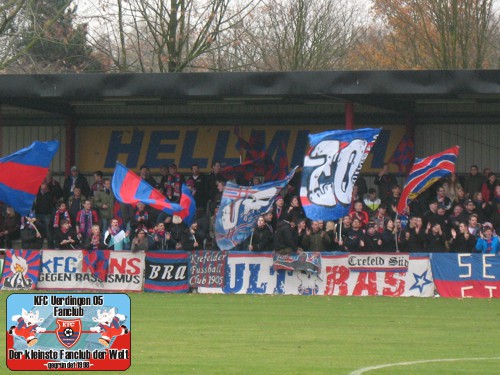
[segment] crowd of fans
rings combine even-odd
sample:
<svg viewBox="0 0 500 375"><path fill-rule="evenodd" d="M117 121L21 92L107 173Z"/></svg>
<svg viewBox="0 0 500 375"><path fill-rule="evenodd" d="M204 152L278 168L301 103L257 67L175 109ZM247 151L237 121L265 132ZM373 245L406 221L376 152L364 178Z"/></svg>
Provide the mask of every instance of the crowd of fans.
<svg viewBox="0 0 500 375"><path fill-rule="evenodd" d="M396 215L396 209L401 193L401 187L386 165L375 178L373 187L368 187L362 175L355 185L349 214L337 221L319 221L307 219L297 194L300 178L298 174L281 193L272 208L259 218L250 237L235 250L274 251L285 254L307 251L392 252L479 252L496 254L500 247L497 234L500 229L500 183L496 175L486 167L481 174L477 166L471 166L469 174L460 178L453 174L435 184L411 202L403 214ZM40 187L30 214L22 218L10 207L2 205L0 219L0 247L12 248L13 240L21 239L22 249L41 249L45 240L49 248L62 249L165 250L218 250L215 238L215 220L226 181L219 162L214 162L209 174L202 173L198 165L192 165L190 174L182 175L174 164L160 168L160 177L154 178L147 166L141 166L139 173L140 177L159 190L172 202L179 202L182 192L181 186L184 182L191 190L196 202L196 219L188 227L179 216L172 216L140 203L135 207L125 204L116 204L110 181L99 171L94 172L92 185L75 165L62 185L48 173ZM264 181L257 176L250 181L236 181L240 184L259 184Z"/></svg>

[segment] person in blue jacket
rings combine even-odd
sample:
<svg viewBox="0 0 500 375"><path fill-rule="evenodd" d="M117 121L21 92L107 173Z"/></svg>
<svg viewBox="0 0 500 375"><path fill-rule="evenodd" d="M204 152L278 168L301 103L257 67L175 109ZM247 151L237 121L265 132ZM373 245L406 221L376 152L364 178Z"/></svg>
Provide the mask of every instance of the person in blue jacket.
<svg viewBox="0 0 500 375"><path fill-rule="evenodd" d="M476 250L481 253L488 254L497 254L499 250L500 246L499 237L493 234L493 230L491 226L487 225L484 225L480 234L480 238L479 236L476 243Z"/></svg>

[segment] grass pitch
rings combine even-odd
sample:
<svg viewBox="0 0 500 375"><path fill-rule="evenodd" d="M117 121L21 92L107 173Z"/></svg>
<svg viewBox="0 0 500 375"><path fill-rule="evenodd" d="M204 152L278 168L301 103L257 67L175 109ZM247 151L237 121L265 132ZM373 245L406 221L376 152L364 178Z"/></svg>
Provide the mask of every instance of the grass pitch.
<svg viewBox="0 0 500 375"><path fill-rule="evenodd" d="M473 299L354 297L239 295L167 294L130 294L132 306L131 328L132 340L132 367L125 373L130 375L177 374L396 374L498 374L500 366L500 300ZM5 303L8 293L3 292L0 311L5 333ZM5 361L0 361L0 374L7 373ZM0 350L5 354L5 341L1 342ZM92 374L110 374L91 371ZM15 372L20 375L31 372Z"/></svg>

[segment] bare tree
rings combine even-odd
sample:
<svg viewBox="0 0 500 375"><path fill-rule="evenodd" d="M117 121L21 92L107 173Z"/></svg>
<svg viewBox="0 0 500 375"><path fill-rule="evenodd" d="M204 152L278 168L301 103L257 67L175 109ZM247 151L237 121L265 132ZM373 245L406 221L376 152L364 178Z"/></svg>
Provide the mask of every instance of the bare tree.
<svg viewBox="0 0 500 375"><path fill-rule="evenodd" d="M279 0L267 0L255 13L254 17L249 20L245 20L245 36L238 48L243 67L251 64L252 68L258 70L274 70L285 71L339 69L343 67L343 60L349 50L356 40L361 23L359 10L349 0L297 0L293 1Z"/></svg>
<svg viewBox="0 0 500 375"><path fill-rule="evenodd" d="M257 0L248 1L236 11L229 6L232 0L99 0L99 9L101 20L93 31L94 45L100 52L108 58L114 69L121 71L172 72L201 69L206 69L203 58L204 54L214 51L218 46L217 41L234 27L252 8Z"/></svg>

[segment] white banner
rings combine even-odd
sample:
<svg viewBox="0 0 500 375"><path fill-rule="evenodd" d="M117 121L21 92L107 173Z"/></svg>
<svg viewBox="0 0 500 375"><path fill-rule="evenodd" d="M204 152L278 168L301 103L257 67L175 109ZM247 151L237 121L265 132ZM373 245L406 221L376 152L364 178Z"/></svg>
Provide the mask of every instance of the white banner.
<svg viewBox="0 0 500 375"><path fill-rule="evenodd" d="M83 254L82 250L42 250L42 260L37 289L54 290L85 290L118 291L126 292L131 291L142 291L143 283L143 276L145 265L145 252L140 252L134 253L126 251L111 251L110 255L108 273L105 282L101 282L85 269L82 268Z"/></svg>
<svg viewBox="0 0 500 375"><path fill-rule="evenodd" d="M428 257L409 254L352 254L348 253L335 255L323 253L321 261L321 273L317 275L280 270L276 272L273 268L273 258L272 253L246 253L230 252L228 256L225 277L226 281L224 288L198 288L199 293L267 294L323 295L388 296L413 296L430 297L434 295L434 284ZM363 264L363 270L359 271L358 261Z"/></svg>

